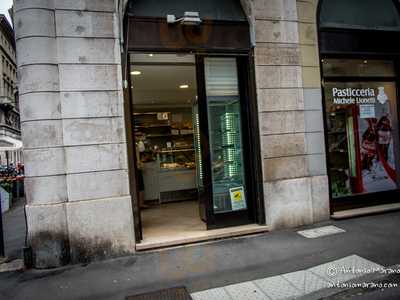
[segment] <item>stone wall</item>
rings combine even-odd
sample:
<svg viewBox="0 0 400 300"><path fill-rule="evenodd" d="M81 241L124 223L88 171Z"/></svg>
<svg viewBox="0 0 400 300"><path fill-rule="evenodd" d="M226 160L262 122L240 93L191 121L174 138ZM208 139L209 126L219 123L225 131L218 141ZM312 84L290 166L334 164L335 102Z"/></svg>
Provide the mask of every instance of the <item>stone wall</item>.
<svg viewBox="0 0 400 300"><path fill-rule="evenodd" d="M22 129L25 149L28 233L29 242L33 249L36 267L50 267L69 262L79 262L134 252L134 228L128 180L126 141L123 106L118 20L114 0L15 0L15 26L17 42ZM329 196L325 162L321 92L316 27L316 0L242 0L251 24L255 55L259 116L263 163L264 189L267 224L273 229L307 224L329 219Z"/></svg>
<svg viewBox="0 0 400 300"><path fill-rule="evenodd" d="M255 59L261 142L262 147L265 203L267 224L273 229L285 227L293 227L329 219L329 196L325 154L319 61L318 54L316 19L317 0L256 0L248 2L255 35Z"/></svg>
<svg viewBox="0 0 400 300"><path fill-rule="evenodd" d="M58 266L69 261L77 262L134 252L134 236L133 219L128 184L126 141L124 122L118 22L114 0L14 0L15 27L17 43L22 131L25 152L28 236L33 251L36 267L47 267Z"/></svg>

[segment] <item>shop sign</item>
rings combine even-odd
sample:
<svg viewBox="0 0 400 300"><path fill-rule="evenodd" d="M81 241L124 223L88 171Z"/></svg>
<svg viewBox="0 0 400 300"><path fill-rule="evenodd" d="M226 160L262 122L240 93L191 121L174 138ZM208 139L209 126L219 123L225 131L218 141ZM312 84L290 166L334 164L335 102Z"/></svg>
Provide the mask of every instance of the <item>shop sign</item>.
<svg viewBox="0 0 400 300"><path fill-rule="evenodd" d="M332 90L333 100L334 104L344 105L345 104L374 104L378 101L379 103L383 104L387 102L388 98L384 90L384 87L379 87L377 92L372 88L341 88L333 87Z"/></svg>
<svg viewBox="0 0 400 300"><path fill-rule="evenodd" d="M353 104L376 104L376 97L375 90L371 88L336 88L336 87L332 89L333 100L334 104L346 105Z"/></svg>
<svg viewBox="0 0 400 300"><path fill-rule="evenodd" d="M245 209L246 207L246 203L244 190L243 186L239 187L229 189L231 201L232 210L236 210Z"/></svg>

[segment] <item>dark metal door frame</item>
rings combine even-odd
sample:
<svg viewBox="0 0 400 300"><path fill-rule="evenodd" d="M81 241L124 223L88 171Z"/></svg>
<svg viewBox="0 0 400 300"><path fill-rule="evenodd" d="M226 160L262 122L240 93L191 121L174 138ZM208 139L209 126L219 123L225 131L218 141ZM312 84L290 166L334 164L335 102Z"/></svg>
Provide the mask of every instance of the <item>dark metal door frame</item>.
<svg viewBox="0 0 400 300"><path fill-rule="evenodd" d="M133 130L133 97L131 88L130 63L130 56L126 46L121 56L122 58L121 62L122 68L123 89L124 101L124 113L127 147L128 172L129 180L129 187L131 198L132 214L134 226L135 238L136 243L140 243L143 238L141 215L139 201L139 195L137 177L135 138ZM124 18L124 37L126 42L129 34L128 18Z"/></svg>
<svg viewBox="0 0 400 300"><path fill-rule="evenodd" d="M233 57L237 57L239 72L239 86L242 105L244 136L249 139L243 144L248 147L246 153L246 177L247 191L248 207L245 218L249 220L243 223L255 222L261 225L265 225L265 218L262 169L258 117L258 111L256 97L254 55L254 51L250 46L237 48L229 47L229 43L221 44L224 48L218 48L217 44L210 44L209 48L207 44L197 45L184 43L171 48L171 44L152 48L142 44L137 45L130 39L136 35L128 32L130 27L134 28L134 18L126 17L125 24L125 34L126 40L125 51L127 67L123 68L127 86L124 90L125 102L125 118L127 131L130 183L134 218L139 221L135 224L136 241L140 242L142 235L140 212L138 201L136 172L135 168L136 164L134 152L135 141L132 129L133 113L133 102L129 72L130 67L129 54L133 52L148 53L190 53L196 55L196 71L198 86L199 101L206 101L204 84L204 56L220 55ZM210 187L211 181L211 165L208 147L202 147L202 158L206 160L206 188L202 197L207 209L208 229L222 227L238 225L235 219L244 213L237 212L238 216L231 213L231 218L225 218L220 222L213 217L212 194ZM242 22L213 22L216 36L225 34L231 25L231 31L237 29L243 33L247 25ZM203 126L202 140L207 139L208 145L208 123L203 121L207 126ZM235 41L236 45L250 44L250 38L241 36L241 42ZM207 115L207 106L199 104L199 116ZM150 35L159 34L163 31L154 32L154 25L149 32ZM144 21L160 23L158 19L151 18ZM223 30L218 31L219 25L223 25ZM219 39L213 39L213 43ZM159 24L161 29L163 24Z"/></svg>
<svg viewBox="0 0 400 300"><path fill-rule="evenodd" d="M199 114L200 114L202 138L202 155L204 162L205 169L204 176L204 184L206 196L205 204L207 215L207 228L211 229L242 225L256 222L260 224L265 224L265 219L264 206L260 207L260 197L256 196L260 193L257 184L263 180L259 175L262 170L256 167L261 165L256 159L261 154L256 152L259 146L252 135L252 132L258 132L258 122L257 128L251 127L255 125L250 122L254 113L251 98L249 91L251 88L249 61L249 54L225 54L217 55L210 53L202 53L196 55L196 65L198 81ZM238 211L234 211L214 214L213 207L212 168L208 122L208 106L206 94L204 67L204 57L228 57L236 59L238 74L238 84L240 95L242 126L243 157L246 161L245 166L246 195L247 209ZM262 213L262 217L256 214L261 207ZM255 159L246 159L254 156Z"/></svg>

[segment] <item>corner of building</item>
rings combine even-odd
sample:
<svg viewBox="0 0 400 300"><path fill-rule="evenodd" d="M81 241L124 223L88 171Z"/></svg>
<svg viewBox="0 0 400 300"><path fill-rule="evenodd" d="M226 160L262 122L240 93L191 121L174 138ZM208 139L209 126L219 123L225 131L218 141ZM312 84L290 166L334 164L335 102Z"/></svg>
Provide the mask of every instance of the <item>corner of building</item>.
<svg viewBox="0 0 400 300"><path fill-rule="evenodd" d="M104 1L48 1L44 2L16 1L14 8L16 38L18 51L19 85L21 97L21 113L26 159L26 172L28 243L32 247L35 268L57 267L70 262L75 263L134 253L135 243L133 216L129 186L125 129L124 125L119 36L116 8L114 0Z"/></svg>

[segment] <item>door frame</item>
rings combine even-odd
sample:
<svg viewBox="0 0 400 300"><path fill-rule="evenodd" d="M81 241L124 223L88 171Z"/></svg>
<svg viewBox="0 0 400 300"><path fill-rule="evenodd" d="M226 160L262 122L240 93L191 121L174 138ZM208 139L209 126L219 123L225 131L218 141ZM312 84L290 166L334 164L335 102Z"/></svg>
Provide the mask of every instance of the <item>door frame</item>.
<svg viewBox="0 0 400 300"><path fill-rule="evenodd" d="M227 54L201 53L196 55L196 66L199 109L200 118L202 121L201 128L203 143L207 147L202 147L202 157L204 161L204 175L203 182L205 189L205 195L201 195L207 199L199 199L205 203L207 219L207 229L213 229L236 226L254 223L264 224L265 220L265 213L261 219L256 213L258 210L259 204L257 200L257 182L262 182L262 177L257 177L254 171L261 164L257 162L253 164L254 160L246 160L250 157L258 158L260 152L256 153L256 144L252 135L254 131L258 132L258 127L255 131L251 121L254 107L251 106L251 97L249 92L251 88L249 61L249 54ZM243 158L245 161L245 168L246 198L247 208L243 210L218 213L213 213L212 164L210 154L210 144L208 122L208 107L206 91L204 60L207 57L218 57L235 58L237 67L238 81L241 115L241 126L243 150Z"/></svg>
<svg viewBox="0 0 400 300"><path fill-rule="evenodd" d="M129 167L131 192L133 200L134 217L139 220L135 222L136 241L139 242L143 238L142 233L140 211L139 205L136 160L136 156L134 151L135 143L135 139L132 128L134 111L133 106L134 101L131 86L131 78L129 75L132 63L130 60L130 54L135 53L157 53L161 54L176 53L185 53L195 55L196 61L196 75L199 104L199 111L200 119L208 115L207 107L204 103L206 99L205 94L204 61L204 57L235 57L237 61L238 71L238 78L241 102L242 116L242 123L244 151L246 182L246 196L248 203L247 210L219 214L222 216L221 220L217 220L212 212L211 163L208 147L202 147L202 158L204 162L204 184L205 192L204 196L207 220L207 229L212 229L235 226L253 223L265 225L265 218L262 169L260 145L257 102L255 96L255 81L253 81L255 77L252 73L254 69L253 63L253 52L248 53L224 53L222 54L213 52L163 51L142 51L127 51L127 83L129 91L125 93L126 97L125 102L125 117L127 130L128 150L129 159L128 160ZM209 145L208 132L208 122L202 122L201 132L202 138L207 140L206 145ZM243 220L238 222L238 219Z"/></svg>
<svg viewBox="0 0 400 300"><path fill-rule="evenodd" d="M224 21L206 21L188 37L184 28L165 27L165 19L149 17L142 18L125 15L124 24L124 55L127 56L124 77L129 92L124 91L126 132L127 136L129 177L133 211L133 215L135 225L136 242L140 243L142 236L140 209L138 203L136 165L134 151L135 140L132 133L133 115L133 98L131 88L130 63L129 58L131 53L189 53L197 56L206 55L230 55L242 57L244 67L238 73L244 78L238 82L243 84L241 89L248 99L245 114L248 119L246 123L249 140L248 149L251 159L247 160L246 179L252 183L246 189L251 192L253 200L251 209L254 216L254 222L260 225L265 225L266 221L265 213L262 162L259 129L254 56L254 50L250 42L250 31L248 22ZM145 25L144 30L137 30L135 23ZM180 37L179 42L170 39L176 35ZM211 226L207 229L216 228L219 226ZM194 36L201 37L193 40ZM148 41L155 42L148 45Z"/></svg>

